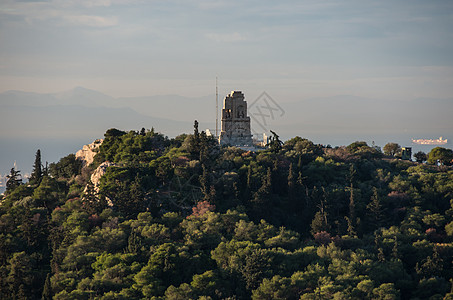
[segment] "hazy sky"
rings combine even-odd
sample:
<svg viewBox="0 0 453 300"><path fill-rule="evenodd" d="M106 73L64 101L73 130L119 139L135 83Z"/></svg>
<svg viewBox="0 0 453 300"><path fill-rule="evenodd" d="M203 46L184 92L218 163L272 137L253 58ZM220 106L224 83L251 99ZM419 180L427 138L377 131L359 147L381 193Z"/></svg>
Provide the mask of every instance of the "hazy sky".
<svg viewBox="0 0 453 300"><path fill-rule="evenodd" d="M58 92L81 86L101 91L114 97L171 94L203 96L214 93L215 75L219 76L219 83L222 92L234 89L243 90L256 95L265 91L281 101L289 101L316 96L328 96L341 94L392 99L411 99L417 97L453 97L453 1L418 0L404 1L320 1L267 1L212 1L171 0L167 1L91 0L73 0L23 1L1 0L0 9L0 92L12 89L37 92Z"/></svg>

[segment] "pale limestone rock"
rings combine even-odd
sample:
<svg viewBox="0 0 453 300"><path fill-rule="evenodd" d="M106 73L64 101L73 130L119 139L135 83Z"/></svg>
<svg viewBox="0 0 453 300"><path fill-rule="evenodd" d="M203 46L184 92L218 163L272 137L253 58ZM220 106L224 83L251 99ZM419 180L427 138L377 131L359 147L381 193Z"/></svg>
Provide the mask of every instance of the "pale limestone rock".
<svg viewBox="0 0 453 300"><path fill-rule="evenodd" d="M99 148L103 141L103 139L96 139L93 143L86 145L85 144L81 150L77 151L75 155L77 159L81 160L83 164L83 166L89 166L94 160L94 156L98 153L95 151Z"/></svg>
<svg viewBox="0 0 453 300"><path fill-rule="evenodd" d="M94 185L96 191L98 191L99 187L100 180L102 176L106 173L108 167L112 166L116 166L116 164L114 163L108 162L104 162L100 165L99 165L97 169L92 173L91 177L91 181Z"/></svg>
<svg viewBox="0 0 453 300"><path fill-rule="evenodd" d="M101 178L106 172L108 167L112 166L116 166L116 164L115 163L107 162L103 162L102 164L98 166L94 172L92 174L90 179L93 184L95 193L99 193L100 188L99 187ZM113 206L111 199L107 198L106 197L107 203L109 206ZM85 192L87 188L86 186L85 190Z"/></svg>

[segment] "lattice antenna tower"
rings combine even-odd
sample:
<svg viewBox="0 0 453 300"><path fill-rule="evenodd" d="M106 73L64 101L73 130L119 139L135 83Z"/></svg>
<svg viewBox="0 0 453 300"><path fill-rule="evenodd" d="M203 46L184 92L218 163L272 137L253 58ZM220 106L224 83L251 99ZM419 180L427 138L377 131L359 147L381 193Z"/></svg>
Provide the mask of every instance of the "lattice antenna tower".
<svg viewBox="0 0 453 300"><path fill-rule="evenodd" d="M216 122L215 137L218 137L218 88L217 75L216 77Z"/></svg>

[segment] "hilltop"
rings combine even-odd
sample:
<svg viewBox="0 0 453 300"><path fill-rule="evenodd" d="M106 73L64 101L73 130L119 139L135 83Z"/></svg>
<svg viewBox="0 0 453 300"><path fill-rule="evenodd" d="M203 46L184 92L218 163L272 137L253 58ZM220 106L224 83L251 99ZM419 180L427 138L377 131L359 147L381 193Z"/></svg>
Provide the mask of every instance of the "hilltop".
<svg viewBox="0 0 453 300"><path fill-rule="evenodd" d="M221 147L212 139L196 128L192 134L183 134L171 139L153 130L127 131L111 129L106 132L102 144L92 148L96 154L91 164L84 163L71 154L39 172L36 163L29 184L17 184L9 190L0 207L1 298L19 297L54 299L140 299L144 298L169 299L227 298L242 299L311 299L315 298L380 299L442 298L451 296L453 244L453 170L448 166L438 166L398 160L363 142L355 142L346 147L328 148L297 136L281 144L277 141L268 149L252 152L232 147ZM96 173L101 166L104 172Z"/></svg>

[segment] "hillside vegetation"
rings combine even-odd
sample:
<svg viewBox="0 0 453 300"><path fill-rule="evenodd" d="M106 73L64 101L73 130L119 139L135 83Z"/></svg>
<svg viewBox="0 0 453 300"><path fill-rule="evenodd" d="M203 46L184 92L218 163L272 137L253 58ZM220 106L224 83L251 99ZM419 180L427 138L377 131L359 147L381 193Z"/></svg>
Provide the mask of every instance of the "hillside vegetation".
<svg viewBox="0 0 453 300"><path fill-rule="evenodd" d="M219 148L216 142L195 127L194 134L169 139L151 130L125 132L117 129L109 129L92 165L84 166L72 154L43 169L38 158L30 182L25 184L13 175L0 207L0 299L339 299L453 299L453 171L450 167L409 162L386 157L375 147L359 142L340 148L327 148L297 136L281 144L275 138L270 148L251 153L234 147ZM89 180L92 173L104 161L114 163L96 185Z"/></svg>

